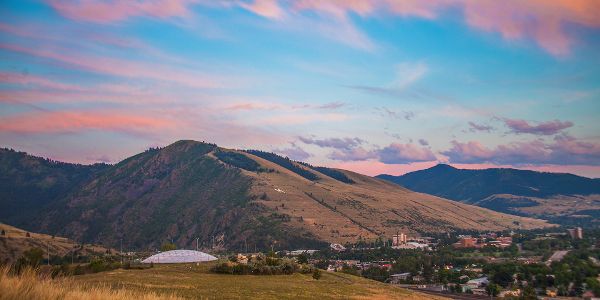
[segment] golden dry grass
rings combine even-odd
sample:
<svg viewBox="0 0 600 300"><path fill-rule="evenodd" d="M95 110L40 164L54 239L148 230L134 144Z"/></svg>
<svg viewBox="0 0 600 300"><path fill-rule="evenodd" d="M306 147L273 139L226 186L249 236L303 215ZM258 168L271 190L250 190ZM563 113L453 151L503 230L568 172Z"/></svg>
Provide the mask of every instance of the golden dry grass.
<svg viewBox="0 0 600 300"><path fill-rule="evenodd" d="M313 170L321 179L315 182L307 180L296 174L276 164L253 155L240 152L258 162L264 167L277 171L272 173L243 172L255 179L252 189L254 195L268 194L268 200L256 200L276 213L291 216L289 225L305 230L322 240L339 243L356 242L359 238L374 239L380 236L389 236L400 231L414 233L418 231L435 232L446 232L453 228L473 230L501 230L518 228L529 229L551 226L546 221L509 215L470 205L464 204L430 195L414 192L389 182L348 171L340 170L353 180L356 184L346 184Z"/></svg>
<svg viewBox="0 0 600 300"><path fill-rule="evenodd" d="M341 273L323 272L321 279L315 281L310 274L276 275L234 275L210 273L208 269L215 263L203 263L199 265L184 264L155 265L154 268L139 270L126 270L118 269L113 271L79 276L75 276L74 280L79 283L90 286L112 286L134 291L153 291L157 293L163 293L172 294L189 299L300 299L433 299L443 299L439 297L434 297L424 294L360 277Z"/></svg>
<svg viewBox="0 0 600 300"><path fill-rule="evenodd" d="M6 224L0 223L0 230L4 230L5 234L0 236L0 262L5 263L13 263L26 251L32 248L39 248L45 251L49 245L50 255L65 256L75 249L77 243L67 238L37 233L30 232ZM102 253L106 252L107 248L97 245L85 244L82 250L78 250L78 255L87 255L95 253ZM112 250L114 254L117 251ZM27 235L29 233L29 238Z"/></svg>
<svg viewBox="0 0 600 300"><path fill-rule="evenodd" d="M49 300L119 300L132 299L153 300L164 299L171 300L180 299L179 297L171 295L163 295L152 292L134 291L122 289L112 289L105 286L87 286L78 284L71 279L52 279L47 276L41 275L31 269L27 269L19 275L12 275L8 272L8 268L3 268L0 272L0 300L28 300L32 299Z"/></svg>
<svg viewBox="0 0 600 300"><path fill-rule="evenodd" d="M313 280L310 275L301 274L265 276L212 274L208 270L212 264L202 264L198 266L189 264L158 265L154 268L142 270L116 270L107 272L55 279L44 276L29 268L17 276L9 274L7 267L0 270L0 300L40 299L45 300L139 299L145 300L172 299L377 299L406 299L419 300L444 298L427 295L347 274L325 272L320 280Z"/></svg>

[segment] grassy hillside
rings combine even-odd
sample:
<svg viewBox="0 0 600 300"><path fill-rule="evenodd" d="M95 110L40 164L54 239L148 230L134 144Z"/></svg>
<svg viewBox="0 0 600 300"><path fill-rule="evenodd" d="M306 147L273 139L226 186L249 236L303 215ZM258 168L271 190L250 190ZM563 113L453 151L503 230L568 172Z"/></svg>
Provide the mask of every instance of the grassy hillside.
<svg viewBox="0 0 600 300"><path fill-rule="evenodd" d="M187 265L179 265L157 265L153 268L142 270L124 270L120 269L109 272L78 276L74 277L76 283L94 286L117 286L133 292L153 292L163 294L172 294L184 298L207 299L432 299L430 295L425 295L348 274L323 272L322 279L314 280L310 274L276 275L272 276L248 275L229 275L209 273L208 269L213 264Z"/></svg>
<svg viewBox="0 0 600 300"><path fill-rule="evenodd" d="M45 232L55 232L79 239L115 246L123 239L124 247L137 249L146 248L159 248L162 243L171 240L181 247L193 247L197 237L201 247L233 248L238 247L247 240L251 240L252 245L264 249L269 247L274 235L282 235L281 242L301 242L310 245L310 235L301 236L302 232L288 232L275 221L263 207L252 202L249 192L252 182L251 178L241 174L241 170L219 161L211 154L217 149L215 145L190 141L181 141L161 149L153 149L129 158L110 168L72 195L53 204L40 222L39 229Z"/></svg>
<svg viewBox="0 0 600 300"><path fill-rule="evenodd" d="M76 256L88 256L94 254L104 254L109 249L95 245L81 245L67 238L42 234L29 232L23 230L15 227L0 223L0 232L4 232L0 237L0 263L14 263L26 251L32 248L39 248L44 250L44 256L49 249L50 256L58 256L62 257L71 253Z"/></svg>
<svg viewBox="0 0 600 300"><path fill-rule="evenodd" d="M385 181L351 172L338 170L354 183L348 184L313 170L319 180L315 181L309 180L286 167L279 166L278 164L247 153L249 157L258 162L265 168L274 169L272 173L262 173L244 172L248 176L253 177L252 194L266 196L255 201L274 211L294 227L304 229L324 240L334 242L354 242L360 238L373 239L382 236L390 236L400 230L420 233L453 231L457 229L500 230L519 227L532 228L547 226L543 221L506 215L469 205L465 205L433 196L414 192Z"/></svg>
<svg viewBox="0 0 600 300"><path fill-rule="evenodd" d="M570 174L550 173L511 169L499 169L469 170L457 169L447 165L438 165L429 169L409 173L401 176L381 175L376 177L396 183L409 189L487 208L497 211L508 213L541 217L557 222L568 222L572 219L593 221L600 212L600 179L591 179Z"/></svg>

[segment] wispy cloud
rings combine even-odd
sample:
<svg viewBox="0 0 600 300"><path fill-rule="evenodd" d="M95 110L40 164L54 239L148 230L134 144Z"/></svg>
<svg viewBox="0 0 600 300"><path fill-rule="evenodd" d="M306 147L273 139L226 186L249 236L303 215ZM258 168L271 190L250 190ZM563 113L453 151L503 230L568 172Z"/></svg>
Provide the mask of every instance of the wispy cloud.
<svg viewBox="0 0 600 300"><path fill-rule="evenodd" d="M480 124L475 123L471 121L468 122L468 123L470 127L469 130L472 132L481 131L490 132L495 129L491 126L490 125Z"/></svg>
<svg viewBox="0 0 600 300"><path fill-rule="evenodd" d="M559 133L563 130L571 127L575 124L569 121L552 120L554 121L541 122L533 124L525 120L517 119L509 119L507 118L503 120L506 126L513 132L519 134L525 133L539 135L553 135Z"/></svg>

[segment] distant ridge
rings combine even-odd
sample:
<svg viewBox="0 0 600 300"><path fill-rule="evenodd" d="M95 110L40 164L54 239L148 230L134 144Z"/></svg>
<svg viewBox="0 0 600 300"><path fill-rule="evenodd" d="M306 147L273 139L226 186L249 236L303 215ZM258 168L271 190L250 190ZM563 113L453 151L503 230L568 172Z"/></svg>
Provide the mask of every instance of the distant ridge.
<svg viewBox="0 0 600 300"><path fill-rule="evenodd" d="M529 207L543 206L545 201L538 199L562 199L566 202L566 198L576 201L591 201L591 205L582 205L581 210L589 210L600 209L600 203L595 200L600 192L600 179L593 179L565 173L554 173L504 168L493 168L480 170L460 169L444 164L439 164L434 167L397 176L383 174L375 177L390 181L415 191L426 193L457 201L476 205L504 212L553 218L556 211L552 210L547 215Z"/></svg>

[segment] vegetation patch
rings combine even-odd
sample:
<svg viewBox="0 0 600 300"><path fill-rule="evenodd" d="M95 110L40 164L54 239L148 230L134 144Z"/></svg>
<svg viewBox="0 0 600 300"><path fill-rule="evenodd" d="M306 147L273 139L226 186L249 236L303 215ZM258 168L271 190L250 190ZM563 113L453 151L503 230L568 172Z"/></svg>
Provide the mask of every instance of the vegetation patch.
<svg viewBox="0 0 600 300"><path fill-rule="evenodd" d="M246 257L243 262L238 260L237 256L230 257L228 261L220 263L211 268L212 272L221 274L244 275L290 275L295 273L310 274L314 272L314 267L307 264L300 264L293 260L288 258L280 258L272 256L266 256L259 254L260 255Z"/></svg>
<svg viewBox="0 0 600 300"><path fill-rule="evenodd" d="M277 164L311 181L315 181L319 179L317 175L304 168L299 166L292 160L287 157L283 157L273 153L256 150L246 150L247 153L254 155Z"/></svg>
<svg viewBox="0 0 600 300"><path fill-rule="evenodd" d="M344 183L350 184L354 184L355 182L344 174L343 172L333 169L325 167L313 166L307 163L303 162L297 162L312 169L332 178Z"/></svg>
<svg viewBox="0 0 600 300"><path fill-rule="evenodd" d="M228 164L248 171L257 172L268 172L270 173L275 171L272 169L263 168L255 161L242 154L234 152L224 151L215 151L215 156L220 160Z"/></svg>

